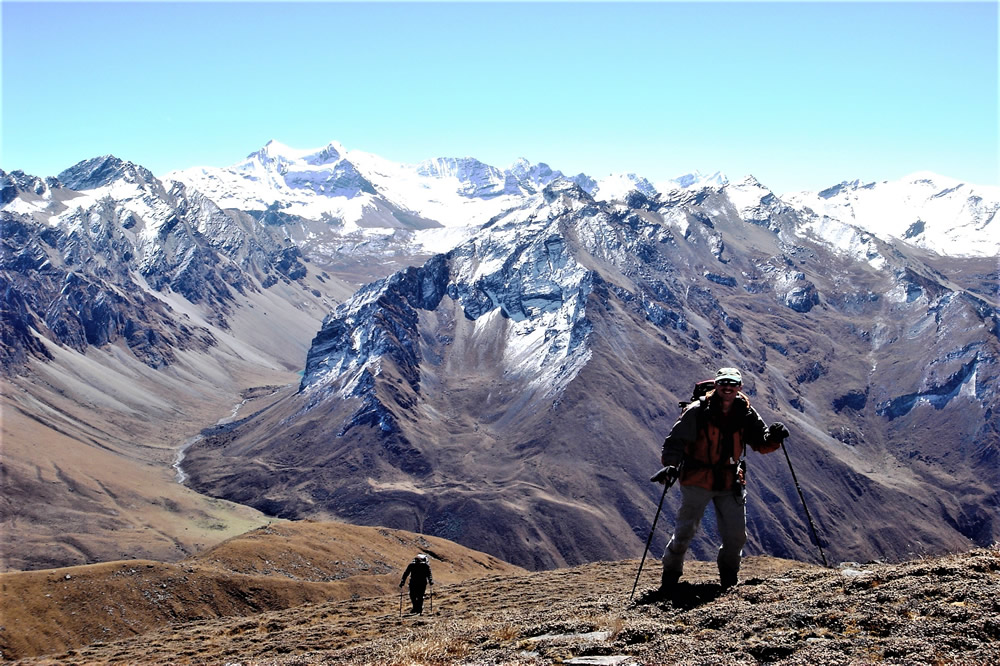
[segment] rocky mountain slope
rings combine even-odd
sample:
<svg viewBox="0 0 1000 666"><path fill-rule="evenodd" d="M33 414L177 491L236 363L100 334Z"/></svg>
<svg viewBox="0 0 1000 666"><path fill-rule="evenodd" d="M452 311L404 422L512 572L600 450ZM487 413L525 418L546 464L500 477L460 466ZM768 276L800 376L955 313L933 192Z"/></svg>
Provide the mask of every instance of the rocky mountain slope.
<svg viewBox="0 0 1000 666"><path fill-rule="evenodd" d="M623 202L598 202L574 183L561 179L454 250L363 288L328 317L312 344L299 390L245 421L213 432L192 448L186 465L196 489L291 518L324 511L350 522L391 525L455 539L528 568L561 566L637 552L647 534L658 489L645 480L658 465L658 447L694 383L726 364L744 368L748 393L767 421L783 420L794 434L789 444L831 553L839 559L898 558L992 543L997 537L998 442L995 420L999 342L995 307L969 272L989 282L990 260L972 258L930 262L922 250L868 236L864 260L805 233L804 217L752 180L651 199L635 192ZM781 454L751 460L751 550L806 560L816 555ZM715 547L711 527L695 547L704 556Z"/></svg>
<svg viewBox="0 0 1000 666"><path fill-rule="evenodd" d="M48 652L12 642L11 623L5 621L3 656L20 664L88 663L199 664L241 663L256 666L340 664L724 664L995 663L1000 657L1000 555L995 548L896 564L848 562L832 570L768 557L748 557L740 585L725 593L718 586L713 562L690 562L676 593L662 599L651 594L659 571L646 566L632 599L638 561L602 562L540 572L481 569L447 577L449 568L465 560L435 540L444 559L432 559L437 584L422 616L402 615L397 593L343 596L340 585L381 575L350 576L335 582L313 582L284 562L265 572L280 537L260 530L253 543L255 576L222 575L230 562L211 568L209 559L186 563L183 578L157 563L116 563L99 575L95 568L3 575L4 584L30 576L41 579L31 591L74 600L58 611L67 621L61 639L77 646ZM182 606L203 613L174 618L172 624L129 625L150 610L177 607L183 594L205 589L212 582L225 592L201 597ZM136 635L116 640L123 632L100 636L101 627L116 627ZM73 590L89 589L92 600L83 603ZM337 578L334 565L322 575ZM380 538L376 550L391 541ZM230 612L214 612L230 603Z"/></svg>
<svg viewBox="0 0 1000 666"><path fill-rule="evenodd" d="M599 180L521 161L503 170L463 157L403 166L338 145L300 152L273 142L230 168L198 168L158 178L140 166L109 156L83 162L52 178L0 172L4 491L0 512L9 537L4 569L80 564L127 557L178 559L265 520L262 513L201 495L176 481L280 515L328 517L421 530L455 538L534 568L633 554L644 540L657 490L645 480L656 465L656 450L692 383L724 362L744 367L755 406L793 427L790 450L832 552L853 559L968 548L996 537L996 251L996 192L927 175L894 183L843 184L820 193L778 197L752 178L732 183L720 174L655 184L633 173ZM752 459L754 550L814 557L781 457ZM712 548L710 524L699 551Z"/></svg>
<svg viewBox="0 0 1000 666"><path fill-rule="evenodd" d="M354 290L350 284L320 271L306 271L307 260L279 231L237 211L224 212L206 198L179 185L167 186L138 165L109 157L86 161L46 181L18 173L0 174L4 204L0 216L0 322L4 452L2 514L5 532L3 569L60 566L131 557L178 558L265 521L260 513L201 496L176 483L175 464L184 447L205 425L228 419L248 400L259 399L292 380L304 360L309 338L328 309Z"/></svg>

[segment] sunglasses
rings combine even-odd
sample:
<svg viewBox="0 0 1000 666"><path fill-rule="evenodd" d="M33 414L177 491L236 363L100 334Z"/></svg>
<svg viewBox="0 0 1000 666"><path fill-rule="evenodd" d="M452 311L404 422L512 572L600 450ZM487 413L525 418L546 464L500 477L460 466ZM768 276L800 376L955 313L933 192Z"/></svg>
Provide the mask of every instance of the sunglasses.
<svg viewBox="0 0 1000 666"><path fill-rule="evenodd" d="M722 386L736 386L740 385L740 382L734 380L726 379L724 380L720 380L716 382L717 385Z"/></svg>

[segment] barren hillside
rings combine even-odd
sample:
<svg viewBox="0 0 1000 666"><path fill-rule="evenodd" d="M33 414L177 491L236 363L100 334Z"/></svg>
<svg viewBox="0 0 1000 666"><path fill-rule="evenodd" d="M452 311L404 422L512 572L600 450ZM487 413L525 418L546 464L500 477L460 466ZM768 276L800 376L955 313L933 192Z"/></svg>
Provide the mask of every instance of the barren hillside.
<svg viewBox="0 0 1000 666"><path fill-rule="evenodd" d="M388 589L358 596L306 594L306 590L333 585L290 574L294 555L241 589L244 596L264 600L264 582L282 580L285 590L299 589L300 602L283 610L245 609L230 617L189 614L187 618L121 641L93 642L65 652L17 662L28 664L242 664L246 666L300 666L316 664L866 664L996 664L1000 657L1000 552L995 548L892 565L847 563L830 569L766 557L746 558L740 586L724 594L718 586L714 563L689 562L677 594L662 600L650 594L658 579L658 561L648 559L634 599L629 598L639 561L599 562L541 573L497 567L479 578L468 569L461 573L446 560L433 561L437 585L423 617L400 614L400 596ZM234 549L222 548L187 567L193 579L214 566L261 570L252 554L253 539L267 539L266 528ZM437 540L428 539L443 559L456 555ZM69 587L74 581L55 582L64 572L47 572L52 584ZM311 546L300 541L290 550L305 554ZM157 572L162 565L141 562L138 567ZM379 531L389 543L399 531ZM156 584L148 584L144 591L158 595ZM4 634L9 638L10 620L6 618ZM87 612L108 615L92 606Z"/></svg>
<svg viewBox="0 0 1000 666"><path fill-rule="evenodd" d="M43 654L140 635L165 626L177 626L228 617L246 618L263 612L329 602L394 594L403 568L419 551L433 556L435 580L448 586L478 576L524 572L519 568L445 540L396 530L304 521L300 523L274 523L229 540L197 556L173 564L144 560L131 560L47 570L1 574L2 614L0 633L0 657L9 658Z"/></svg>

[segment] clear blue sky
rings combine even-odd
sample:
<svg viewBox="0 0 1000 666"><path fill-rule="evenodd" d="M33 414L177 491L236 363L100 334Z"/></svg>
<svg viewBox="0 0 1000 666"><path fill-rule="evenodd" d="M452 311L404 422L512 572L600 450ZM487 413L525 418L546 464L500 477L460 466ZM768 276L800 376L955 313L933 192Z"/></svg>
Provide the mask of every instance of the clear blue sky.
<svg viewBox="0 0 1000 666"><path fill-rule="evenodd" d="M83 159L110 153L143 165L157 174L195 165L227 166L273 139L297 148L321 147L331 140L399 162L412 163L439 156L472 156L501 168L522 156L574 175L634 171L655 181L694 171L722 171L734 180L751 173L775 192L823 188L849 179L890 180L924 169L978 184L998 184L998 14L996 2L559 3L286 3L2 2L2 138L0 168L51 176Z"/></svg>

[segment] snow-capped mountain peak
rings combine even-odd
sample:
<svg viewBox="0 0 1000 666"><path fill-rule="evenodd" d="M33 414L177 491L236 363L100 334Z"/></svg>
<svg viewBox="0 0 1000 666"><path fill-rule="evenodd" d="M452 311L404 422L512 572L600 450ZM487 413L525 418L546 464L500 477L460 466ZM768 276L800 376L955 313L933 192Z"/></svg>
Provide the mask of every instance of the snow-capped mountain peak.
<svg viewBox="0 0 1000 666"><path fill-rule="evenodd" d="M772 191L762 184L752 175L746 175L743 180L737 183L729 182L723 188L729 199L740 214L741 218L747 221L758 222L768 219L770 213L774 212L776 207L780 207L780 200L774 195Z"/></svg>
<svg viewBox="0 0 1000 666"><path fill-rule="evenodd" d="M374 186L345 155L347 151L338 142L331 142L321 148L295 149L272 139L264 146L230 167L196 167L169 173L164 178L180 182L212 199L223 208L235 208L250 211L281 209L284 213L315 221L335 219L348 226L356 225L373 206L370 199L376 194Z"/></svg>
<svg viewBox="0 0 1000 666"><path fill-rule="evenodd" d="M488 198L505 193L506 177L503 172L472 157L463 158L437 158L424 161L417 166L416 173L420 176L451 180L455 183L456 191L463 196L470 198Z"/></svg>
<svg viewBox="0 0 1000 666"><path fill-rule="evenodd" d="M71 189L82 191L91 190L106 186L121 179L131 184L153 183L156 179L153 174L145 168L109 154L83 161L61 172L57 178L65 186Z"/></svg>
<svg viewBox="0 0 1000 666"><path fill-rule="evenodd" d="M332 141L322 148L302 149L293 148L272 138L261 148L249 154L245 160L250 161L255 160L261 163L270 163L283 162L288 163L303 162L317 166L334 163L340 160L346 152L342 145L336 141Z"/></svg>
<svg viewBox="0 0 1000 666"><path fill-rule="evenodd" d="M711 187L720 188L728 184L728 178L720 170L708 175L703 174L699 171L695 171L690 173L682 175L655 185L662 192L672 189L680 188L685 189L700 189L706 187Z"/></svg>
<svg viewBox="0 0 1000 666"><path fill-rule="evenodd" d="M441 234L431 227L475 228L503 212L523 205L524 199L538 193L545 186L563 174L544 164L533 165L521 159L507 172L471 157L457 158L439 157L411 165L392 162L376 155L346 149L334 140L321 149L295 149L273 140L238 163L226 168L199 167L171 173L166 176L202 193L223 207L253 211L276 210L311 221L340 223L343 232L368 234L400 228L422 229L413 242L441 250Z"/></svg>
<svg viewBox="0 0 1000 666"><path fill-rule="evenodd" d="M719 170L708 176L696 171L675 178L655 183L640 175L633 173L612 174L598 181L591 193L600 200L624 200L630 192L636 191L648 197L680 190L699 190L707 187L720 188L728 184L728 178Z"/></svg>
<svg viewBox="0 0 1000 666"><path fill-rule="evenodd" d="M547 164L543 162L537 163L532 163L525 158L521 157L512 164L506 171L513 175L519 182L528 183L536 187L543 187L547 185L555 179L564 175L561 172L555 171Z"/></svg>
<svg viewBox="0 0 1000 666"><path fill-rule="evenodd" d="M533 165L526 157L518 157L508 168L508 170L518 176L524 176L530 171Z"/></svg>
<svg viewBox="0 0 1000 666"><path fill-rule="evenodd" d="M320 149L295 149L273 140L240 162L225 168L193 168L166 175L198 191L225 208L262 211L280 209L282 213L317 222L339 224L345 233L386 233L394 229L420 229L412 242L442 250L442 235L431 226L468 230L461 237L500 214L519 208L558 178L568 177L543 162L534 163L522 157L503 170L472 157L428 159L418 164L401 164L367 153L348 149L333 140ZM820 191L777 195L753 176L732 183L721 171L706 175L696 171L657 184L636 173L613 174L597 181L583 174L567 178L598 200L624 200L633 190L649 198L677 190L723 190L744 220L774 228L774 215L795 210L803 217L797 233L807 233L836 247L849 246L870 260L875 250L866 239L872 235L885 241L896 239L939 253L961 256L990 256L1000 252L999 235L989 227L1000 204L1000 188L969 185L931 172L917 172L899 180L877 183L849 180Z"/></svg>
<svg viewBox="0 0 1000 666"><path fill-rule="evenodd" d="M634 173L624 173L622 174L612 174L598 181L597 187L593 193L596 198L607 201L618 200L624 200L629 192L637 191L646 196L652 197L657 195L658 191L648 179Z"/></svg>
<svg viewBox="0 0 1000 666"><path fill-rule="evenodd" d="M846 181L816 193L802 192L784 195L783 199L794 207L815 218L814 229L825 227L831 229L838 225L852 225L887 241L895 239L944 255L967 256L997 256L1000 252L1000 238L995 221L1000 205L1000 187L971 185L923 170L894 181L863 183L858 180Z"/></svg>
<svg viewBox="0 0 1000 666"><path fill-rule="evenodd" d="M868 183L864 184L858 179L851 181L844 181L836 185L823 190L816 195L824 199L829 199L843 192L856 190L860 188L869 188L874 187L875 183Z"/></svg>

